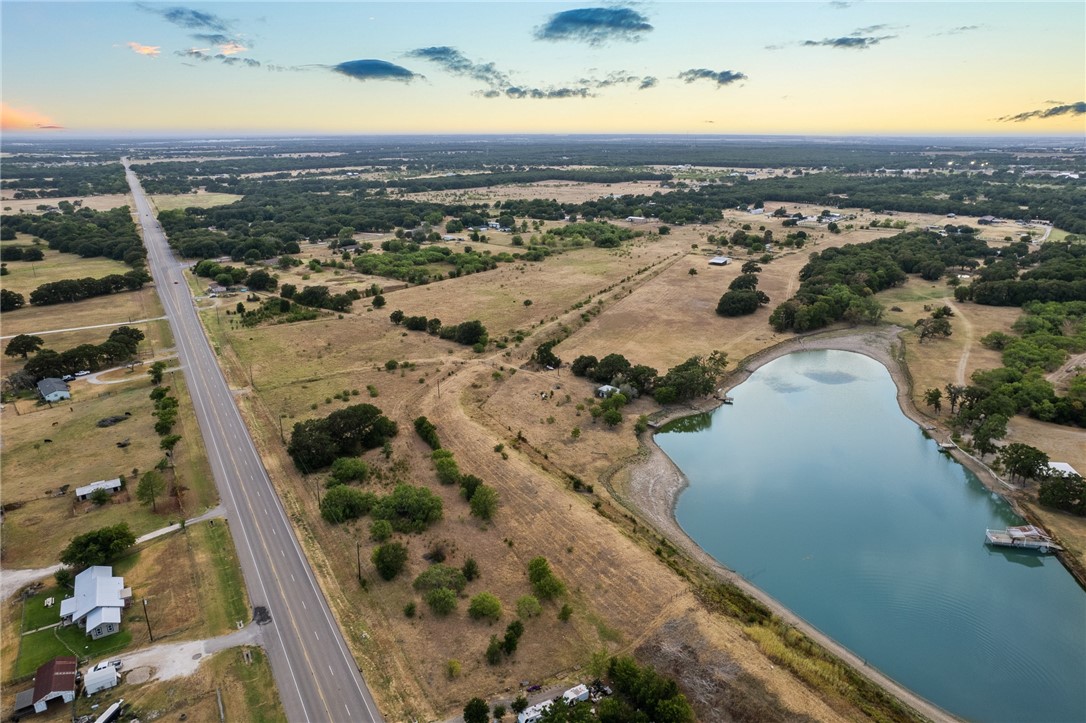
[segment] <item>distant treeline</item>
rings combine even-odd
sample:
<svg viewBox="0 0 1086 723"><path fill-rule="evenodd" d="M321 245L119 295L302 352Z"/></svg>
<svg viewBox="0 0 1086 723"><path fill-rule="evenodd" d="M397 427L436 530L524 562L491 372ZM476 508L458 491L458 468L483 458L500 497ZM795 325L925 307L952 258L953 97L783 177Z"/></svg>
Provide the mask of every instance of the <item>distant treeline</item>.
<svg viewBox="0 0 1086 723"><path fill-rule="evenodd" d="M30 304L40 306L74 302L93 297L107 295L121 291L139 290L151 277L141 268L121 274L113 274L98 278L67 279L43 284L32 291L29 296Z"/></svg>
<svg viewBox="0 0 1086 723"><path fill-rule="evenodd" d="M5 179L0 184L2 189L17 189L13 195L15 199L95 195L127 193L129 189L124 174L123 166L119 162L88 165L72 165L43 162L39 158L35 161L21 161L17 159L5 159L4 170Z"/></svg>

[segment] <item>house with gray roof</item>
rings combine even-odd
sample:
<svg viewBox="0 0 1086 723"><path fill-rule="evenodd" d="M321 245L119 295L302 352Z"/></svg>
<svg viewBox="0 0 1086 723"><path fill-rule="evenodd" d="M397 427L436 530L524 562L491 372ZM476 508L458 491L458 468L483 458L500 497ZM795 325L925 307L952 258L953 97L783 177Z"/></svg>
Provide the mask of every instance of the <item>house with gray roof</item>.
<svg viewBox="0 0 1086 723"><path fill-rule="evenodd" d="M56 402L62 400L71 398L68 384L59 378L45 378L37 383L37 389L44 400L48 402Z"/></svg>
<svg viewBox="0 0 1086 723"><path fill-rule="evenodd" d="M74 585L75 592L74 597L62 600L60 614L62 622L69 624L82 624L85 628L86 634L93 639L104 637L119 631L122 611L132 596L131 589L125 588L123 578L113 576L111 566L93 566L75 576Z"/></svg>
<svg viewBox="0 0 1086 723"><path fill-rule="evenodd" d="M83 501L89 498L97 489L103 489L110 494L114 494L121 489L122 485L120 478L115 478L110 480L102 480L80 487L76 488L75 493L77 500Z"/></svg>

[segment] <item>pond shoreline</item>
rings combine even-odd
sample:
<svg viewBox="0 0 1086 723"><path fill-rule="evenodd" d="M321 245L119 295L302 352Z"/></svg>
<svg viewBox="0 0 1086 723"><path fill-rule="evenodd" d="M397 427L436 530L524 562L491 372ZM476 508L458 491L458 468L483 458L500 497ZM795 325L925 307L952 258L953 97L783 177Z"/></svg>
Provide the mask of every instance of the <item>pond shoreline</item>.
<svg viewBox="0 0 1086 723"><path fill-rule="evenodd" d="M618 492L647 522L699 564L719 578L736 585L749 595L770 607L777 616L793 625L899 699L932 720L955 720L954 716L868 665L866 661L796 615L763 591L713 558L691 539L677 522L675 511L678 497L688 484L686 477L651 438L645 441L648 455L627 468L628 480ZM764 364L794 352L814 350L838 350L859 353L877 361L886 368L895 384L898 404L903 414L939 441L949 440L950 430L941 428L918 410L912 402L912 384L907 369L899 357L901 327L889 326L880 328L835 330L797 337L748 357L728 376L717 396L722 398ZM1019 515L1030 518L1010 493L1016 489L1007 485L978 460L955 448L950 454L975 474L987 488L1005 497ZM700 404L668 410L652 419L655 425L694 414L712 411L721 405L721 400L708 400ZM1072 566L1067 566L1074 576L1082 582Z"/></svg>

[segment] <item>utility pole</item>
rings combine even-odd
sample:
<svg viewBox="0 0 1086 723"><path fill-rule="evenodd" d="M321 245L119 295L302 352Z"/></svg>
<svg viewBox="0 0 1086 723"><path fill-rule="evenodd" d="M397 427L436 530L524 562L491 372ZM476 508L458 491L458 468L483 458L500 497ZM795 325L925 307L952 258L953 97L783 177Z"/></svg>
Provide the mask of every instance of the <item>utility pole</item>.
<svg viewBox="0 0 1086 723"><path fill-rule="evenodd" d="M143 597L142 601L144 612L145 623L146 623L150 640L153 643L154 639L151 627L149 620L149 616L147 610L147 599Z"/></svg>
<svg viewBox="0 0 1086 723"><path fill-rule="evenodd" d="M360 541L356 541L356 555L358 568L358 572L357 574L360 584L362 580L361 571L360 544Z"/></svg>

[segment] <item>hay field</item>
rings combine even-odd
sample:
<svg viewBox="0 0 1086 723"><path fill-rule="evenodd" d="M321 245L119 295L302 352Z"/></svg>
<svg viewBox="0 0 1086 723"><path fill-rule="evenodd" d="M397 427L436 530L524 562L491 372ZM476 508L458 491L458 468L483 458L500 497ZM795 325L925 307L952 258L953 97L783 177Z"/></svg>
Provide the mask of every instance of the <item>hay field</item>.
<svg viewBox="0 0 1086 723"><path fill-rule="evenodd" d="M149 196L150 202L154 205L156 212L194 207L204 208L216 206L227 205L241 199L242 195L223 193L213 193L200 189L193 193L185 194L163 194Z"/></svg>
<svg viewBox="0 0 1086 723"><path fill-rule="evenodd" d="M36 199L16 199L12 197L15 192L9 190L0 194L0 201L4 212L20 213L42 213L38 206L55 207L61 202L66 201L74 204L78 201L82 207L103 211L123 206L133 206L131 196L127 194L108 194L85 196L40 198Z"/></svg>
<svg viewBox="0 0 1086 723"><path fill-rule="evenodd" d="M542 182L479 188L421 192L404 194L404 198L441 203L466 203L483 202L492 203L497 200L524 199L551 199L561 203L581 203L613 194L617 196L662 193L670 193L673 189L661 186L661 181L635 181L608 184L566 181L542 181Z"/></svg>
<svg viewBox="0 0 1086 723"><path fill-rule="evenodd" d="M6 262L9 273L0 278L0 287L29 296L30 292L42 284L66 279L91 277L98 278L112 274L123 274L133 269L124 263L103 257L83 258L77 255L53 250L39 241L39 248L44 252L44 260L35 262L19 261ZM35 237L18 232L16 241L4 243L29 246L34 243Z"/></svg>

